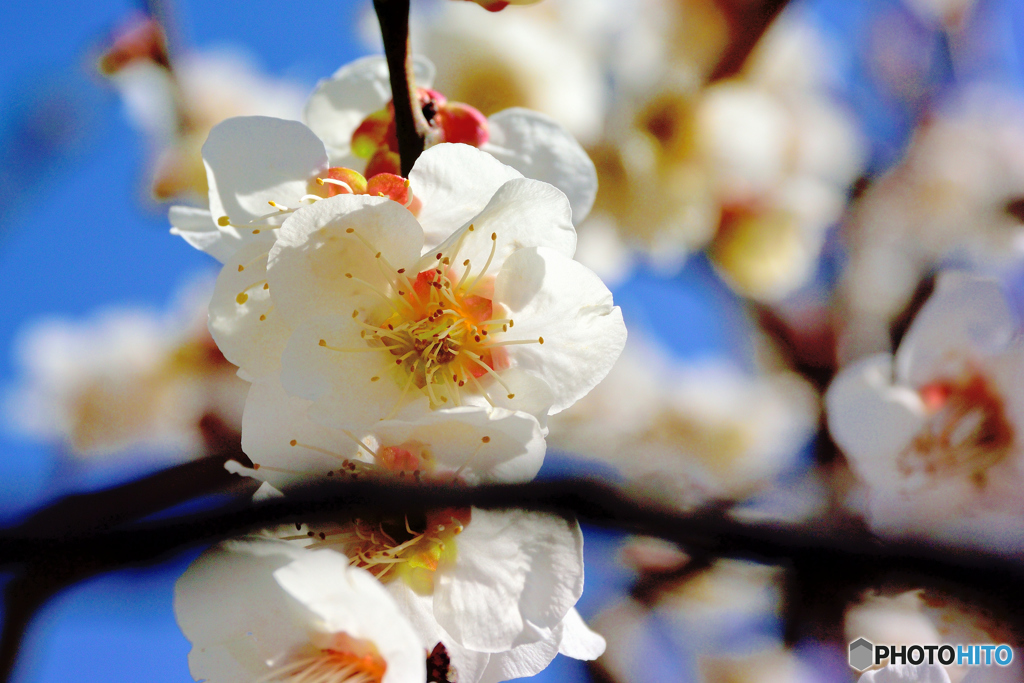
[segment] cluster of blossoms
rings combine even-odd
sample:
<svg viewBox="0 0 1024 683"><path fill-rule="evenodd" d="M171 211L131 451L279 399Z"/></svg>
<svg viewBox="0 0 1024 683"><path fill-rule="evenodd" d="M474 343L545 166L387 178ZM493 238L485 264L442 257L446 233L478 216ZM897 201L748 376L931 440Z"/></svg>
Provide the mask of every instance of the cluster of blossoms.
<svg viewBox="0 0 1024 683"><path fill-rule="evenodd" d="M236 377L236 368L224 358L211 337L206 322L212 282L206 281L187 286L170 312L161 314L145 309L112 309L80 322L57 318L40 321L20 332L18 360L23 369L23 379L5 395L6 413L16 431L36 438L63 441L73 456L92 456L122 453L131 446L177 456L201 453L209 435L202 425L210 417L229 427L240 424L248 384Z"/></svg>
<svg viewBox="0 0 1024 683"><path fill-rule="evenodd" d="M551 119L522 109L489 117L423 86L416 94L428 126L427 146L406 179L399 175L394 117L383 59L367 58L349 65L319 85L306 106L306 123L263 117L231 118L213 128L202 150L210 187L208 208L172 207L173 231L224 263L210 306L209 327L223 354L250 384L242 422L242 446L254 468L231 467L263 482L259 495L287 495L290 486L320 478L378 478L387 481L459 485L530 480L542 466L549 417L573 405L607 375L626 342L622 316L600 278L572 258L577 244L573 220L584 218L596 193L594 168L578 144ZM604 640L587 628L574 608L583 588L582 535L576 522L537 513L460 508L433 511L423 517L387 516L302 524L209 550L179 583L176 604L181 626L193 642L192 674L214 681L262 680L493 681L534 674L560 653L589 660L603 652ZM244 581L267 586L272 604L236 609ZM418 59L417 82L429 87L432 66Z"/></svg>
<svg viewBox="0 0 1024 683"><path fill-rule="evenodd" d="M887 348L887 328L911 300L920 279L938 266L953 263L981 272L997 275L1020 263L1024 245L1024 206L1024 127L1021 122L1024 105L1017 96L982 89L969 92L925 122L917 131L902 161L869 187L856 206L846 231L851 260L841 285L845 307L845 354L851 358Z"/></svg>
<svg viewBox="0 0 1024 683"><path fill-rule="evenodd" d="M575 405L551 419L549 443L555 448L609 463L627 477L674 506L691 507L713 500L743 500L768 487L779 475L793 468L802 447L812 438L818 417L817 398L812 387L795 373L783 370L750 377L734 364L719 361L685 364L670 358L662 349L633 331L621 357L604 382Z"/></svg>

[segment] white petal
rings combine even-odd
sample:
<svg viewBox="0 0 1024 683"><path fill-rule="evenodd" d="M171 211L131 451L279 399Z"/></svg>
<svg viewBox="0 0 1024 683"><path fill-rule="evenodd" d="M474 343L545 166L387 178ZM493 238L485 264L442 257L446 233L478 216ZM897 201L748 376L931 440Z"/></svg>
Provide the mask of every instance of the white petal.
<svg viewBox="0 0 1024 683"><path fill-rule="evenodd" d="M322 627L328 634L340 633L372 642L387 663L382 683L407 683L425 680L426 674L424 653L416 634L384 587L368 571L350 566L347 556L328 550L309 553L274 572L274 577L281 587L319 617Z"/></svg>
<svg viewBox="0 0 1024 683"><path fill-rule="evenodd" d="M575 252L576 234L571 222L571 211L565 195L555 187L539 181L522 178L508 181L500 187L483 210L436 248L436 252L452 255L452 269L457 276L462 274L465 260L470 260L471 279L494 275L512 253L525 247L548 247L570 258ZM434 253L424 255L420 270L431 266ZM486 271L481 271L487 265Z"/></svg>
<svg viewBox="0 0 1024 683"><path fill-rule="evenodd" d="M425 250L429 250L441 243L485 208L498 189L509 180L523 177L518 171L498 161L492 156L468 145L444 143L428 148L417 160L409 176L412 192L423 203L418 218L425 235Z"/></svg>
<svg viewBox="0 0 1024 683"><path fill-rule="evenodd" d="M216 546L202 554L175 584L174 609L179 626L194 646L189 656L191 673L196 680L207 679L221 683L248 683L270 671L266 663L284 655L295 646L306 641L306 632L296 621L292 606L273 581L272 572L292 560L287 553L256 555L245 551L249 544L234 542L227 545ZM268 542L275 549L290 552L286 543Z"/></svg>
<svg viewBox="0 0 1024 683"><path fill-rule="evenodd" d="M540 628L550 628L558 624L575 604L583 590L582 535L577 524L560 517L524 511L487 511L473 508L471 521L458 537L458 557L452 566L439 569L435 578L434 615L445 630L459 643L474 650L486 652L501 652L518 643L528 621Z"/></svg>
<svg viewBox="0 0 1024 683"><path fill-rule="evenodd" d="M567 129L547 115L524 108L510 108L489 116L490 141L481 148L527 177L552 184L566 194L571 204L573 224L579 225L589 213L597 193L597 172L588 155Z"/></svg>
<svg viewBox="0 0 1024 683"><path fill-rule="evenodd" d="M216 220L226 215L240 231L243 239L248 239L248 223L275 210L268 202L274 201L290 208L298 208L300 197L312 192L314 179L325 172L328 166L327 154L320 140L303 123L261 116L230 118L213 127L202 149L210 190L210 212Z"/></svg>
<svg viewBox="0 0 1024 683"><path fill-rule="evenodd" d="M432 599L430 595L419 595L403 581L393 581L386 585L389 592L404 615L408 619L419 636L423 646L429 653L441 641L449 656L454 675L449 678L460 683L477 683L487 665L491 655L487 653L473 651L456 644L437 622L433 615Z"/></svg>
<svg viewBox="0 0 1024 683"><path fill-rule="evenodd" d="M544 344L525 344L505 347L514 365L543 379L553 389L555 400L550 412L554 415L585 395L607 375L625 345L626 333L620 308L613 305L611 293L594 273L581 264L550 249L530 248L520 250L509 256L495 282L494 301L504 306L516 325L496 339L544 339Z"/></svg>
<svg viewBox="0 0 1024 683"><path fill-rule="evenodd" d="M528 413L538 420L545 436L547 432L547 420L550 409L554 401L554 395L550 386L541 378L517 367L511 367L500 371L501 384L485 374L478 379L488 398L475 394L464 394L462 398L464 405L486 408L495 408Z"/></svg>
<svg viewBox="0 0 1024 683"><path fill-rule="evenodd" d="M559 647L559 653L576 659L588 661L594 660L604 653L606 646L606 642L604 638L590 629L574 607L567 614L562 623L562 635Z"/></svg>
<svg viewBox="0 0 1024 683"><path fill-rule="evenodd" d="M892 357L887 354L878 354L864 359L842 370L828 389L825 400L830 433L860 476L870 483L883 483L894 476L896 457L920 430L924 422L924 408L920 397L908 388L892 385Z"/></svg>
<svg viewBox="0 0 1024 683"><path fill-rule="evenodd" d="M976 356L990 354L1004 348L1016 332L1017 322L997 281L957 272L944 273L938 280L934 293L918 314L901 344L896 357L897 376L902 381L916 387L939 378L944 372L960 370L957 364Z"/></svg>
<svg viewBox="0 0 1024 683"><path fill-rule="evenodd" d="M403 417L395 409L400 405L421 411L427 399L414 385L403 395L407 374L395 365L393 356L387 351L351 352L333 350L319 345L321 338L336 349L354 349L367 348L366 341L359 336L360 328L347 316L326 316L311 319L295 330L287 345L282 360L282 383L287 393L316 402L309 412L310 417L324 424L339 429L354 425L372 425L389 416Z"/></svg>
<svg viewBox="0 0 1024 683"><path fill-rule="evenodd" d="M354 309L382 305L381 298L359 280L369 283L386 295L395 274L388 269L388 263L393 269L411 268L418 259L423 241L422 231L412 214L399 204L387 198L349 195L340 195L319 202L293 214L277 231L277 241L270 253L269 279L275 303L284 319L295 326L312 316L331 314L350 314Z"/></svg>
<svg viewBox="0 0 1024 683"><path fill-rule="evenodd" d="M349 155L352 133L368 115L384 108L392 98L388 71L385 59L380 56L370 56L359 59L340 68L331 78L320 81L306 104L304 119L309 127L315 132L328 148L333 165L345 165L340 162ZM429 88L433 80L434 70L433 64L423 57L416 56L413 63L415 79L418 87Z"/></svg>
<svg viewBox="0 0 1024 683"><path fill-rule="evenodd" d="M495 481L504 482L519 482L534 479L544 459L545 443L540 424L530 414L497 408L460 407L450 409L430 411L412 421L382 421L372 428L372 433L384 446L399 446L409 441L428 445L437 469L432 475L442 477L458 471L460 479L472 484Z"/></svg>
<svg viewBox="0 0 1024 683"><path fill-rule="evenodd" d="M249 380L279 371L281 355L291 332L276 308L267 287L267 253L269 246L266 242L250 242L240 249L227 260L217 279L209 309L209 326L211 334L227 360L239 366L244 377Z"/></svg>
<svg viewBox="0 0 1024 683"><path fill-rule="evenodd" d="M311 420L307 413L313 402L285 393L278 376L274 375L254 381L247 397L242 424L242 449L259 468L254 471L254 476L280 489L296 481L313 476L325 476L328 471L337 471L358 446L344 436Z"/></svg>
<svg viewBox="0 0 1024 683"><path fill-rule="evenodd" d="M223 263L237 250L242 241L236 230L228 226L221 228L215 223L209 210L183 206L172 206L169 211L169 219L172 226L170 232L183 238L188 244L208 254Z"/></svg>
<svg viewBox="0 0 1024 683"><path fill-rule="evenodd" d="M554 630L544 629L544 636L536 640L516 646L509 650L492 654L481 679L481 683L497 683L507 680L532 676L544 670L559 652L558 644L561 634L561 625L557 625Z"/></svg>

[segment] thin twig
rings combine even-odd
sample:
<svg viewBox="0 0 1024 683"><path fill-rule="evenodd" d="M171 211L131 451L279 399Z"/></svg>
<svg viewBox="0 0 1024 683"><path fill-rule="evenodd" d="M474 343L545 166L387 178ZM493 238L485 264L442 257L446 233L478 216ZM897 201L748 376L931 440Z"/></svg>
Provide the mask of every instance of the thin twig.
<svg viewBox="0 0 1024 683"><path fill-rule="evenodd" d="M741 69L758 42L781 11L788 4L788 0L756 0L752 3L748 0L719 0L717 4L724 15L729 26L730 34L729 44L708 77L709 82L714 82L737 74Z"/></svg>
<svg viewBox="0 0 1024 683"><path fill-rule="evenodd" d="M413 165L423 150L428 124L418 104L409 39L409 20L410 0L374 0L374 7L380 25L392 92L396 130L402 175L408 177Z"/></svg>

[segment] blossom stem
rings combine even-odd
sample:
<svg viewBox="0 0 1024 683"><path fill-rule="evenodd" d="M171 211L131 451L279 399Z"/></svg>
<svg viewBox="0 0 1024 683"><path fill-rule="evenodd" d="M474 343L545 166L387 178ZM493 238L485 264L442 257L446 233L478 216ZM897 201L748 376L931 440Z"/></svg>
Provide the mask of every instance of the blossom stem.
<svg viewBox="0 0 1024 683"><path fill-rule="evenodd" d="M412 64L409 35L409 20L410 0L374 0L374 8L380 25L389 73L395 114L395 122L402 176L408 177L413 165L423 150L428 124L418 104Z"/></svg>
<svg viewBox="0 0 1024 683"><path fill-rule="evenodd" d="M762 0L753 3L730 0L717 0L717 4L729 25L730 37L729 43L721 55L708 77L708 82L714 82L736 75L742 68L747 58L775 19L788 4L788 0Z"/></svg>

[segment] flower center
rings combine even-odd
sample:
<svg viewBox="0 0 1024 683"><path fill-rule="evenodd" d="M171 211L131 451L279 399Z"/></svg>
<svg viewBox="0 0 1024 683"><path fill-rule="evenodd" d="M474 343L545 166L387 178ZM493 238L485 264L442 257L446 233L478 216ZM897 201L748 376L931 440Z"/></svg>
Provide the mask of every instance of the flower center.
<svg viewBox="0 0 1024 683"><path fill-rule="evenodd" d="M897 465L904 476L947 476L966 475L980 489L987 484L989 469L1006 458L1010 452L1014 441L1014 428L1006 416L1005 405L1000 395L985 377L976 372L958 380L934 382L921 388L919 392L927 410L931 413L924 427L898 459Z"/></svg>
<svg viewBox="0 0 1024 683"><path fill-rule="evenodd" d="M412 585L430 591L433 583L432 575L441 563L454 561L456 554L455 538L471 520L471 508L449 508L430 512L424 516L408 515L401 519L389 517L355 519L314 534L318 539L310 548L330 547L345 554L353 565L366 569L384 582L400 577Z"/></svg>

